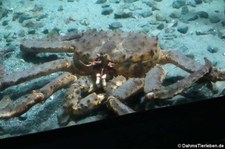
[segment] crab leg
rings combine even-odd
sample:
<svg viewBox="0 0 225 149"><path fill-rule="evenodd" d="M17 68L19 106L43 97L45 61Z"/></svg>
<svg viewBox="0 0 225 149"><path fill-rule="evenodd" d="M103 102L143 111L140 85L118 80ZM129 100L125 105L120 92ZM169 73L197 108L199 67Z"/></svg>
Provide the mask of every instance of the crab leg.
<svg viewBox="0 0 225 149"><path fill-rule="evenodd" d="M160 87L160 89L154 90L146 94L147 99L166 99L171 98L180 93L184 90L190 87L190 86L201 78L209 72L212 66L211 62L207 59L205 57L205 64L196 71L192 73L187 77L171 85L164 87Z"/></svg>
<svg viewBox="0 0 225 149"><path fill-rule="evenodd" d="M156 90L160 88L165 77L165 76L167 73L163 68L159 66L154 66L156 67L153 67L150 71L146 73L144 88L144 92L147 93L151 91Z"/></svg>
<svg viewBox="0 0 225 149"><path fill-rule="evenodd" d="M81 99L77 105L73 105L72 107L73 111L73 115L75 116L79 116L84 115L89 113L95 109L99 107L105 98L105 95L104 94L100 94L92 93L87 96Z"/></svg>
<svg viewBox="0 0 225 149"><path fill-rule="evenodd" d="M177 66L186 71L191 73L192 72L199 70L203 65L186 56L178 51L163 51L163 54L162 63L168 63L168 62L173 64ZM207 76L211 81L221 81L225 80L225 71L217 68L212 68L210 72Z"/></svg>
<svg viewBox="0 0 225 149"><path fill-rule="evenodd" d="M81 98L82 98L82 94L93 92L95 90L95 86L94 82L91 78L87 76L82 76L84 77L81 77L71 85L70 86L67 90L65 97L67 100L66 104L64 106L65 111L71 112L69 111L71 108L72 106L72 109L77 109L79 108L75 107L82 103ZM75 111L77 110L73 110Z"/></svg>
<svg viewBox="0 0 225 149"><path fill-rule="evenodd" d="M107 101L107 105L112 111L118 115L122 115L131 113L135 112L134 110L123 103L126 100L133 95L139 93L137 92L141 92L143 89L144 83L144 79L142 78L130 78L117 88L112 90L113 91L108 90L108 94L110 94L113 96L108 97Z"/></svg>
<svg viewBox="0 0 225 149"><path fill-rule="evenodd" d="M74 97L73 101L74 103L68 107L68 102L67 105L64 105L64 111L58 115L58 121L60 125L65 125L69 122L71 113L74 118L75 115L77 119L78 118L85 115L90 113L101 105L102 101L105 99L105 95L103 94L97 94L93 92L87 96L81 99L79 98L75 99Z"/></svg>
<svg viewBox="0 0 225 149"><path fill-rule="evenodd" d="M111 94L115 97L122 101L123 101L135 94L142 91L143 89L144 83L144 79L142 78L131 78L129 79L124 83L116 89L113 90Z"/></svg>
<svg viewBox="0 0 225 149"><path fill-rule="evenodd" d="M62 36L57 38L47 39L33 39L25 40L21 41L20 47L21 51L28 52L32 52L36 53L41 52L69 52L73 53L76 48L76 45L77 43L75 39L81 38L82 34L72 34L74 35Z"/></svg>
<svg viewBox="0 0 225 149"><path fill-rule="evenodd" d="M65 99L66 97L66 102L64 105L64 109L58 116L58 121L60 125L65 125L69 122L71 113L74 116L81 116L87 113L92 109L87 108L83 105L90 105L98 101L98 96L95 94L90 95L84 98L82 98L82 94L89 93L94 91L96 87L94 82L90 77L86 76L82 76L72 84L70 86L67 90L66 92ZM89 106L92 107L94 106Z"/></svg>
<svg viewBox="0 0 225 149"><path fill-rule="evenodd" d="M126 105L124 104L118 99L113 96L110 96L107 101L107 103L108 107L118 115L123 115L131 113L134 113L135 111Z"/></svg>
<svg viewBox="0 0 225 149"><path fill-rule="evenodd" d="M0 118L9 118L21 115L27 111L36 104L42 102L43 102L55 92L60 89L65 87L69 85L75 80L76 80L76 77L70 73L66 72L54 80L47 84L45 86L38 90L34 90L32 93L23 96L16 100L22 101L23 102L19 104L12 110L0 110Z"/></svg>
<svg viewBox="0 0 225 149"><path fill-rule="evenodd" d="M82 77L78 79L75 83L71 85L67 92L66 97L68 102L67 103L64 107L64 111L58 118L60 125L65 125L68 121L70 117L68 116L70 112L74 116L78 117L86 114L89 113L97 108L104 103L105 99L106 100L109 107L110 108L116 113L120 115L134 112L135 111L125 105L121 102L118 100L124 100L143 89L144 82L143 79L140 79L132 78L127 81L126 80L123 76L117 76L111 80L107 83L106 87L104 87L106 94L96 94L97 93L92 93L87 96L83 98L81 98L81 94L84 93L92 92L96 89L95 82L91 79L87 77ZM107 98L109 99L106 99L106 95L107 94L110 95L114 95Z"/></svg>
<svg viewBox="0 0 225 149"><path fill-rule="evenodd" d="M107 102L108 106L116 113L120 115L134 112L134 110L130 108L121 102L125 100L131 96L139 92L143 89L144 84L144 80L143 79L135 78L131 78L127 81L123 80L126 79L121 76L118 76L109 82L105 88L107 94L113 96L108 97ZM103 94L92 94L84 98L79 101L78 105L74 106L73 108L76 112L73 113L76 114L80 113L78 109L84 113L88 113L85 111L90 111L100 106L105 99L105 95Z"/></svg>
<svg viewBox="0 0 225 149"><path fill-rule="evenodd" d="M134 94L140 91L144 88L144 92L146 93L156 89L159 89L161 86L161 84L167 72L161 67L160 66L156 66L150 70L146 75L145 80L136 78L132 78L127 81L120 86L111 93L114 96L110 96L107 101L108 101L107 104L109 108L119 115L122 115L135 112L135 111L121 102L121 100L123 101L125 100Z"/></svg>
<svg viewBox="0 0 225 149"><path fill-rule="evenodd" d="M6 76L0 80L0 90L3 90L7 88L8 87L19 84L32 79L35 78L49 74L54 72L63 71L71 71L72 65L72 59L58 59L60 60L56 60L35 66L29 69L10 74L11 75Z"/></svg>

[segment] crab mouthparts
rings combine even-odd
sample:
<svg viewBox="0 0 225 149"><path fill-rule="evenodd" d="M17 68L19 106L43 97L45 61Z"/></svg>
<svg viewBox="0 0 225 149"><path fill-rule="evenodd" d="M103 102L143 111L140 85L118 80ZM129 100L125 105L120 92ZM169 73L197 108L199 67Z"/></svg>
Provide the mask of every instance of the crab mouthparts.
<svg viewBox="0 0 225 149"><path fill-rule="evenodd" d="M107 75L106 74L102 74L98 73L96 75L96 84L97 86L101 86L101 84L104 88L106 85L106 79Z"/></svg>

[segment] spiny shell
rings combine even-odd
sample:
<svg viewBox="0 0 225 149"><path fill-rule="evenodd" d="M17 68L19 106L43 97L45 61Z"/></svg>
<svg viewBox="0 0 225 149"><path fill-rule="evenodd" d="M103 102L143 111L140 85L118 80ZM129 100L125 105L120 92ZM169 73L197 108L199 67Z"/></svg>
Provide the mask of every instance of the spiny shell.
<svg viewBox="0 0 225 149"><path fill-rule="evenodd" d="M82 37L78 39L76 47L77 49L75 53L79 55L82 60L87 62L96 58L98 53L104 53L108 54L108 59L116 64L115 68L116 68L118 74L124 75L128 77L134 76L136 77L143 76L145 73L147 71L158 62L160 49L158 47L158 42L157 38L149 38L146 34L142 33L128 32L118 32L112 31L108 32L102 31L96 32L98 31L86 32Z"/></svg>

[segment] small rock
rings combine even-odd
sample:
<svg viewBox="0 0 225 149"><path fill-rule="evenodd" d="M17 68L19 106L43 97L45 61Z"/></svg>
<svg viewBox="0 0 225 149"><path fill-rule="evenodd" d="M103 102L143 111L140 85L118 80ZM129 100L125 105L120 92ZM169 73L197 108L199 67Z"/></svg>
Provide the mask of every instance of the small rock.
<svg viewBox="0 0 225 149"><path fill-rule="evenodd" d="M58 11L63 11L64 10L62 5L60 5L57 10Z"/></svg>
<svg viewBox="0 0 225 149"><path fill-rule="evenodd" d="M110 7L105 7L107 8L103 8L101 14L104 15L108 15L112 13L113 11L114 10Z"/></svg>
<svg viewBox="0 0 225 149"><path fill-rule="evenodd" d="M186 53L190 53L190 51L187 46L183 45L181 47L180 46L178 50L182 52L183 53L188 54Z"/></svg>
<svg viewBox="0 0 225 149"><path fill-rule="evenodd" d="M34 23L33 21L29 20L27 21L26 21L21 25L24 27L36 29L38 28L42 28L44 25L44 24L40 22L41 23Z"/></svg>
<svg viewBox="0 0 225 149"><path fill-rule="evenodd" d="M180 14L173 12L169 15L171 18L179 18L180 16Z"/></svg>
<svg viewBox="0 0 225 149"><path fill-rule="evenodd" d="M22 23L26 20L33 19L31 18L33 17L28 14L23 13L19 18L19 23Z"/></svg>
<svg viewBox="0 0 225 149"><path fill-rule="evenodd" d="M105 8L110 7L110 5L108 4L104 4L100 7Z"/></svg>
<svg viewBox="0 0 225 149"><path fill-rule="evenodd" d="M187 19L187 21L193 21L198 19L198 15L193 15L193 16Z"/></svg>
<svg viewBox="0 0 225 149"><path fill-rule="evenodd" d="M219 10L215 10L214 12L219 13L220 11Z"/></svg>
<svg viewBox="0 0 225 149"><path fill-rule="evenodd" d="M210 22L212 23L216 23L220 22L220 18L216 16L213 16L209 18Z"/></svg>
<svg viewBox="0 0 225 149"><path fill-rule="evenodd" d="M3 7L1 5L0 10L0 19L1 19L8 16L9 11Z"/></svg>
<svg viewBox="0 0 225 149"><path fill-rule="evenodd" d="M167 26L168 28L175 27L178 25L178 21L176 20L171 20L171 21L167 23Z"/></svg>
<svg viewBox="0 0 225 149"><path fill-rule="evenodd" d="M11 37L14 39L18 38L17 37L17 33L13 33Z"/></svg>
<svg viewBox="0 0 225 149"><path fill-rule="evenodd" d="M7 39L6 37L6 42L9 43L10 43L15 40L10 37L8 37Z"/></svg>
<svg viewBox="0 0 225 149"><path fill-rule="evenodd" d="M35 5L32 11L35 12L39 12L43 10L43 6L41 5L35 4Z"/></svg>
<svg viewBox="0 0 225 149"><path fill-rule="evenodd" d="M221 22L222 26L225 26L225 20L224 20L222 21Z"/></svg>
<svg viewBox="0 0 225 149"><path fill-rule="evenodd" d="M44 13L46 14L41 14L36 20L36 21L40 21L40 20L48 17L48 14Z"/></svg>
<svg viewBox="0 0 225 149"><path fill-rule="evenodd" d="M157 21L165 21L166 19L162 14L158 13L157 12L155 17Z"/></svg>
<svg viewBox="0 0 225 149"><path fill-rule="evenodd" d="M221 39L225 39L225 29L222 29L218 31L218 35Z"/></svg>
<svg viewBox="0 0 225 149"><path fill-rule="evenodd" d="M14 13L13 14L12 21L14 21L18 19L18 17L19 19L22 14L23 16L23 13L21 12L16 12Z"/></svg>
<svg viewBox="0 0 225 149"><path fill-rule="evenodd" d="M214 53L218 52L218 48L216 47L208 46L207 49L210 53Z"/></svg>
<svg viewBox="0 0 225 149"><path fill-rule="evenodd" d="M164 24L162 23L160 23L157 27L157 29L162 30L164 28Z"/></svg>
<svg viewBox="0 0 225 149"><path fill-rule="evenodd" d="M74 0L67 0L67 2L74 2Z"/></svg>
<svg viewBox="0 0 225 149"><path fill-rule="evenodd" d="M193 7L196 7L196 3L195 0L188 0L187 3L187 5L189 5Z"/></svg>
<svg viewBox="0 0 225 149"><path fill-rule="evenodd" d="M13 44L9 44L7 48L7 50L13 50L13 51L18 47ZM9 54L6 55L7 57L10 56L10 54L8 55Z"/></svg>
<svg viewBox="0 0 225 149"><path fill-rule="evenodd" d="M188 26L179 26L177 29L177 31L183 34L187 33L188 29Z"/></svg>
<svg viewBox="0 0 225 149"><path fill-rule="evenodd" d="M24 30L20 30L18 33L18 36L21 37L25 37L25 31Z"/></svg>
<svg viewBox="0 0 225 149"><path fill-rule="evenodd" d="M215 67L218 65L218 61L214 59L212 61L212 66Z"/></svg>
<svg viewBox="0 0 225 149"><path fill-rule="evenodd" d="M10 20L4 20L2 23L3 27L4 26L8 25L9 21Z"/></svg>
<svg viewBox="0 0 225 149"><path fill-rule="evenodd" d="M110 3L120 3L121 0L109 0Z"/></svg>
<svg viewBox="0 0 225 149"><path fill-rule="evenodd" d="M88 20L86 19L88 18L84 18L79 21L79 22L81 25L88 26L90 24Z"/></svg>
<svg viewBox="0 0 225 149"><path fill-rule="evenodd" d="M72 22L75 22L76 20L76 16L72 15L70 16L69 16L68 20Z"/></svg>
<svg viewBox="0 0 225 149"><path fill-rule="evenodd" d="M125 3L132 3L138 1L136 0L124 0Z"/></svg>
<svg viewBox="0 0 225 149"><path fill-rule="evenodd" d="M76 28L70 28L66 31L68 31L68 33L78 33L78 29Z"/></svg>
<svg viewBox="0 0 225 149"><path fill-rule="evenodd" d="M158 25L160 23L158 21L154 20L150 20L147 22L151 25Z"/></svg>
<svg viewBox="0 0 225 149"><path fill-rule="evenodd" d="M148 10L144 10L143 13L142 11L140 15L145 18L151 16L152 14L152 10L150 9Z"/></svg>
<svg viewBox="0 0 225 149"><path fill-rule="evenodd" d="M172 7L178 9L184 6L185 6L186 2L185 0L176 0L172 3Z"/></svg>
<svg viewBox="0 0 225 149"><path fill-rule="evenodd" d="M119 22L114 22L109 25L109 29L113 29L111 30L117 29L122 27L122 24Z"/></svg>
<svg viewBox="0 0 225 149"><path fill-rule="evenodd" d="M161 0L155 0L153 1L159 2L163 1Z"/></svg>
<svg viewBox="0 0 225 149"><path fill-rule="evenodd" d="M157 3L153 1L145 0L147 1L143 1L143 3L144 3L152 9L152 11L159 10L161 10L157 7Z"/></svg>
<svg viewBox="0 0 225 149"><path fill-rule="evenodd" d="M48 29L44 29L42 32L42 33L47 34L49 33L49 30Z"/></svg>
<svg viewBox="0 0 225 149"><path fill-rule="evenodd" d="M141 32L146 33L148 33L150 29L150 27L149 26L145 26L141 28Z"/></svg>
<svg viewBox="0 0 225 149"><path fill-rule="evenodd" d="M28 34L35 34L35 30L33 29L29 30L28 29Z"/></svg>
<svg viewBox="0 0 225 149"><path fill-rule="evenodd" d="M203 11L199 11L198 13L197 11L197 15L201 18L208 18L209 16L207 12Z"/></svg>
<svg viewBox="0 0 225 149"><path fill-rule="evenodd" d="M201 4L202 2L202 0L195 0L196 4Z"/></svg>
<svg viewBox="0 0 225 149"><path fill-rule="evenodd" d="M206 30L202 30L196 31L196 35L205 35L210 34L215 36L217 33L217 31L216 30L211 28L212 29Z"/></svg>
<svg viewBox="0 0 225 149"><path fill-rule="evenodd" d="M183 6L181 9L181 14L186 15L184 14L188 14L189 10L187 6Z"/></svg>
<svg viewBox="0 0 225 149"><path fill-rule="evenodd" d="M48 33L47 38L52 38L56 37L60 35L59 33L60 29L56 28L54 28Z"/></svg>
<svg viewBox="0 0 225 149"><path fill-rule="evenodd" d="M118 11L114 14L114 16L116 19L121 18L128 18L133 16L132 12L130 10L126 9Z"/></svg>
<svg viewBox="0 0 225 149"><path fill-rule="evenodd" d="M102 4L106 2L108 0L97 0L96 3L97 4Z"/></svg>

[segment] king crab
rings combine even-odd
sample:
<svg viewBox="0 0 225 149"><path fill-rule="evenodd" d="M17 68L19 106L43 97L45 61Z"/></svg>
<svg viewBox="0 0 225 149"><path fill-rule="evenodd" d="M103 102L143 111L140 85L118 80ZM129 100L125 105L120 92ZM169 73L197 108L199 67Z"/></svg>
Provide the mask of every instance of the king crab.
<svg viewBox="0 0 225 149"><path fill-rule="evenodd" d="M74 53L73 59L69 58L55 60L38 65L30 69L11 74L5 77L0 80L0 90L46 75L63 70L63 74L43 87L28 94L20 97L23 102L10 110L5 109L0 111L0 118L11 118L23 114L36 104L44 101L50 97L53 93L62 88L67 88L65 99L67 99L62 116L69 115L79 116L89 112L95 109L101 105L105 105L119 115L135 112L135 111L125 104L127 99L131 99L136 93L144 92L146 101L151 100L166 99L171 98L188 88L200 78L204 77L212 81L225 80L225 72L213 67L209 61L205 57L205 66L199 63L177 51L162 51L158 44L158 38L151 38L142 33L126 32L119 32L91 31L85 33L63 36L51 39L31 39L22 41L20 47L22 51L33 53L46 52L65 52ZM160 65L171 63L190 73L189 76L169 86L161 86L166 72ZM66 123L66 118L61 118L60 123ZM86 93L87 96L82 96Z"/></svg>

